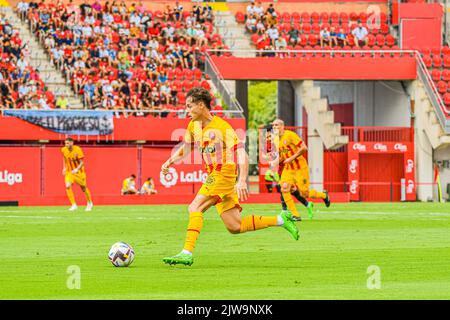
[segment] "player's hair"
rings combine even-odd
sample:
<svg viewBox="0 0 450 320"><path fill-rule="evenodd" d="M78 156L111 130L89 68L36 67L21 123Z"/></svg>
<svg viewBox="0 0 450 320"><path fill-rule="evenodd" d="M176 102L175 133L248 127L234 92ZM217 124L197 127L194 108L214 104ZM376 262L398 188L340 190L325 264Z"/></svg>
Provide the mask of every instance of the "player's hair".
<svg viewBox="0 0 450 320"><path fill-rule="evenodd" d="M68 137L64 140L67 141L73 142L74 140L70 137Z"/></svg>
<svg viewBox="0 0 450 320"><path fill-rule="evenodd" d="M282 125L284 125L285 124L283 120L278 118L274 120L273 123L277 122L281 124Z"/></svg>
<svg viewBox="0 0 450 320"><path fill-rule="evenodd" d="M153 179L154 178L150 177L146 180L149 181Z"/></svg>
<svg viewBox="0 0 450 320"><path fill-rule="evenodd" d="M136 177L136 175L135 174L131 174L130 178L131 177L135 179Z"/></svg>
<svg viewBox="0 0 450 320"><path fill-rule="evenodd" d="M212 100L211 95L209 91L201 87L195 87L188 91L186 98L191 98L192 102L195 103L203 102L208 109L211 110L211 102Z"/></svg>

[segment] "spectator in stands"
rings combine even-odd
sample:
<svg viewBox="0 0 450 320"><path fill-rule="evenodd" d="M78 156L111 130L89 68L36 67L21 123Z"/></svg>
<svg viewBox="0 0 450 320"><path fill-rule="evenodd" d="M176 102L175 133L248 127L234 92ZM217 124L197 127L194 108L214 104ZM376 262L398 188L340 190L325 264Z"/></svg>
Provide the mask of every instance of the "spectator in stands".
<svg viewBox="0 0 450 320"><path fill-rule="evenodd" d="M156 190L154 181L152 177L149 177L144 183L141 188L140 193L144 195L148 195L157 194L157 190Z"/></svg>
<svg viewBox="0 0 450 320"><path fill-rule="evenodd" d="M121 192L122 195L127 195L138 194L138 190L136 188L136 176L135 174L131 174L130 177L127 178L123 180Z"/></svg>
<svg viewBox="0 0 450 320"><path fill-rule="evenodd" d="M56 103L56 108L61 109L68 109L68 101L64 94L62 94L57 98Z"/></svg>
<svg viewBox="0 0 450 320"><path fill-rule="evenodd" d="M284 37L279 37L279 38L275 40L275 49L278 50L285 50L287 45L287 43Z"/></svg>
<svg viewBox="0 0 450 320"><path fill-rule="evenodd" d="M252 34L256 32L257 30L257 20L255 15L248 15L248 17L246 21L246 30L250 33Z"/></svg>
<svg viewBox="0 0 450 320"><path fill-rule="evenodd" d="M265 33L266 31L266 26L264 22L265 18L264 16L260 16L262 17L258 17L256 27L256 31L258 35L261 35Z"/></svg>
<svg viewBox="0 0 450 320"><path fill-rule="evenodd" d="M275 42L279 37L279 33L278 28L274 25L270 25L270 26L266 33L268 34L272 46L275 46Z"/></svg>
<svg viewBox="0 0 450 320"><path fill-rule="evenodd" d="M339 45L341 45L346 46L348 42L346 33L345 33L343 28L340 28L339 32L337 33L336 40Z"/></svg>
<svg viewBox="0 0 450 320"><path fill-rule="evenodd" d="M300 35L300 31L296 28L295 27L293 23L291 23L291 28L288 33L288 35L289 43L293 46L294 46L298 43Z"/></svg>
<svg viewBox="0 0 450 320"><path fill-rule="evenodd" d="M320 32L319 36L320 38L320 43L321 47L323 47L325 43L329 45L333 44L332 43L330 31L329 32L328 27L324 27Z"/></svg>
<svg viewBox="0 0 450 320"><path fill-rule="evenodd" d="M331 26L330 30L330 34L331 44L334 44L336 46L338 45L337 38L337 33L334 26Z"/></svg>
<svg viewBox="0 0 450 320"><path fill-rule="evenodd" d="M264 9L260 0L257 5L254 8L254 12L258 17L262 17L264 14Z"/></svg>
<svg viewBox="0 0 450 320"><path fill-rule="evenodd" d="M263 51L267 49L270 45L270 40L267 34L263 34L262 37L259 38L256 45L259 52L256 54L259 56L263 56Z"/></svg>
<svg viewBox="0 0 450 320"><path fill-rule="evenodd" d="M247 6L246 11L246 17L248 20L248 17L253 16L256 12L255 3L254 1L250 1L252 2Z"/></svg>
<svg viewBox="0 0 450 320"><path fill-rule="evenodd" d="M367 37L368 33L367 29L363 26L361 22L359 22L357 27L352 31L352 35L354 36L355 40L355 42L354 40L356 46L359 47L362 45L367 45L368 43L368 39Z"/></svg>

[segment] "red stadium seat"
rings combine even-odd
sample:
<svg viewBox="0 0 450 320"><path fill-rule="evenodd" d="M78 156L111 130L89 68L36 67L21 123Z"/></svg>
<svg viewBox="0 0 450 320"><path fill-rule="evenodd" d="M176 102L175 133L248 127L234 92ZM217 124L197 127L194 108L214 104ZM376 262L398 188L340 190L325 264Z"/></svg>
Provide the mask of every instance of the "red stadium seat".
<svg viewBox="0 0 450 320"><path fill-rule="evenodd" d="M180 91L180 92L177 93L177 97L178 101L179 104L184 105L186 102L186 94Z"/></svg>
<svg viewBox="0 0 450 320"><path fill-rule="evenodd" d="M441 74L442 79L445 81L450 81L450 70L448 69L444 69Z"/></svg>
<svg viewBox="0 0 450 320"><path fill-rule="evenodd" d="M178 68L176 69L175 70L175 74L177 79L179 80L183 78L184 74L183 70L179 68Z"/></svg>
<svg viewBox="0 0 450 320"><path fill-rule="evenodd" d="M381 57L384 55L380 52L374 52L373 55L373 57ZM371 49L375 51L380 51L381 49L380 47L375 45L375 47L374 45Z"/></svg>
<svg viewBox="0 0 450 320"><path fill-rule="evenodd" d="M301 17L299 13L297 12L293 12L291 15L292 21L295 23L300 23L301 19Z"/></svg>
<svg viewBox="0 0 450 320"><path fill-rule="evenodd" d="M285 33L288 33L291 29L291 25L290 23L286 23L286 22L282 24L281 27L281 31Z"/></svg>
<svg viewBox="0 0 450 320"><path fill-rule="evenodd" d="M303 33L307 34L311 33L311 30L312 28L310 23L303 23L302 28Z"/></svg>
<svg viewBox="0 0 450 320"><path fill-rule="evenodd" d="M363 23L366 23L368 18L368 17L367 13L363 12L361 12L359 16L359 20Z"/></svg>
<svg viewBox="0 0 450 320"><path fill-rule="evenodd" d="M402 56L402 53L400 52L397 52L393 53L394 58L395 57L399 57ZM401 49L397 46L392 46L391 49L392 50L400 51Z"/></svg>
<svg viewBox="0 0 450 320"><path fill-rule="evenodd" d="M430 68L432 65L432 60L430 56L428 55L424 55L422 58L424 63L427 68Z"/></svg>
<svg viewBox="0 0 450 320"><path fill-rule="evenodd" d="M445 93L442 98L443 98L443 101L446 106L449 106L450 104L450 93Z"/></svg>
<svg viewBox="0 0 450 320"><path fill-rule="evenodd" d="M431 53L431 49L426 47L423 47L421 51L423 55L430 55Z"/></svg>
<svg viewBox="0 0 450 320"><path fill-rule="evenodd" d="M339 14L335 12L331 12L330 16L331 22L332 23L338 23L340 22L339 18Z"/></svg>
<svg viewBox="0 0 450 320"><path fill-rule="evenodd" d="M306 46L308 43L308 38L305 34L301 34L300 36L299 43L302 46Z"/></svg>
<svg viewBox="0 0 450 320"><path fill-rule="evenodd" d="M302 23L309 23L311 22L311 18L309 13L307 12L303 12L301 15L301 19Z"/></svg>
<svg viewBox="0 0 450 320"><path fill-rule="evenodd" d="M193 80L192 82L192 86L195 87L200 87L201 85L200 81L198 80Z"/></svg>
<svg viewBox="0 0 450 320"><path fill-rule="evenodd" d="M439 81L437 84L437 88L439 93L443 94L447 92L447 86L448 88L447 82L443 81Z"/></svg>
<svg viewBox="0 0 450 320"><path fill-rule="evenodd" d="M194 76L195 79L197 80L201 80L202 78L202 71L199 69L197 68L193 70Z"/></svg>
<svg viewBox="0 0 450 320"><path fill-rule="evenodd" d="M385 39L386 40L386 44L389 46L394 46L396 41L395 42L395 38L392 35L388 34Z"/></svg>
<svg viewBox="0 0 450 320"><path fill-rule="evenodd" d="M450 68L450 56L448 55L446 56L444 56L443 63L444 67L446 68Z"/></svg>
<svg viewBox="0 0 450 320"><path fill-rule="evenodd" d="M431 76L434 81L438 81L441 80L441 74L440 70L434 69L433 71L432 69Z"/></svg>
<svg viewBox="0 0 450 320"><path fill-rule="evenodd" d="M205 80L204 79L201 83L201 85L204 89L209 90L211 89L209 82Z"/></svg>
<svg viewBox="0 0 450 320"><path fill-rule="evenodd" d="M367 37L368 41L368 45L370 46L374 46L376 42L376 40L375 36L374 36L371 34L370 33Z"/></svg>
<svg viewBox="0 0 450 320"><path fill-rule="evenodd" d="M439 56L441 55L435 55L435 57L434 55L432 59L433 67L435 68L439 68L441 67L443 62L441 57Z"/></svg>
<svg viewBox="0 0 450 320"><path fill-rule="evenodd" d="M287 12L285 12L282 14L282 18L283 22L288 23L290 23L291 19L291 15Z"/></svg>
<svg viewBox="0 0 450 320"><path fill-rule="evenodd" d="M319 43L319 39L318 35L314 34L310 34L308 38L309 42L310 45L313 46L317 45Z"/></svg>
<svg viewBox="0 0 450 320"><path fill-rule="evenodd" d="M327 21L326 23L322 23L321 25L321 29L328 28L328 30L331 26Z"/></svg>
<svg viewBox="0 0 450 320"><path fill-rule="evenodd" d="M256 44L259 39L259 35L255 33L250 36L252 37L250 37L253 43Z"/></svg>
<svg viewBox="0 0 450 320"><path fill-rule="evenodd" d="M384 46L384 45L386 41L385 42L385 38L382 34L378 34L376 37L376 42L378 46Z"/></svg>
<svg viewBox="0 0 450 320"><path fill-rule="evenodd" d="M238 11L235 16L237 22L240 23L245 23L245 14L241 12Z"/></svg>
<svg viewBox="0 0 450 320"><path fill-rule="evenodd" d="M431 51L432 54L435 55L441 55L441 49L439 48L432 48Z"/></svg>
<svg viewBox="0 0 450 320"><path fill-rule="evenodd" d="M445 55L450 55L450 47L448 46L443 46L442 49L442 53Z"/></svg>
<svg viewBox="0 0 450 320"><path fill-rule="evenodd" d="M322 12L320 15L320 20L322 23L327 22L329 22L330 17L328 13L326 12Z"/></svg>
<svg viewBox="0 0 450 320"><path fill-rule="evenodd" d="M317 34L319 34L322 28L320 24L318 23L314 23L312 26L312 33Z"/></svg>
<svg viewBox="0 0 450 320"><path fill-rule="evenodd" d="M192 89L193 85L191 81L189 80L186 80L182 81L182 86L185 92L190 91L188 90Z"/></svg>
<svg viewBox="0 0 450 320"><path fill-rule="evenodd" d="M174 73L173 69L169 69L167 72L167 77L169 81L173 80L175 77L175 71Z"/></svg>
<svg viewBox="0 0 450 320"><path fill-rule="evenodd" d="M380 32L386 35L389 34L389 25L387 24L382 23L380 27Z"/></svg>
<svg viewBox="0 0 450 320"><path fill-rule="evenodd" d="M386 24L387 22L387 17L386 13L382 12L380 14L380 21L382 24Z"/></svg>
<svg viewBox="0 0 450 320"><path fill-rule="evenodd" d="M349 15L349 20L354 21L359 19L359 15L357 13L353 12L352 11Z"/></svg>
<svg viewBox="0 0 450 320"><path fill-rule="evenodd" d="M349 15L345 12L341 12L339 15L340 21L342 23L348 23L349 19Z"/></svg>
<svg viewBox="0 0 450 320"><path fill-rule="evenodd" d="M311 22L314 23L319 23L320 21L320 17L319 13L315 12L312 12L311 15Z"/></svg>

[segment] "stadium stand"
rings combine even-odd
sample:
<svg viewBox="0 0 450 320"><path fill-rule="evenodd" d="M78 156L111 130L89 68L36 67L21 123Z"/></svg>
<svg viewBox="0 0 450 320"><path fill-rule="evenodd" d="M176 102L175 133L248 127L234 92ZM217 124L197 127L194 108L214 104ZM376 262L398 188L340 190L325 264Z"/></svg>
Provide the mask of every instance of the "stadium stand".
<svg viewBox="0 0 450 320"><path fill-rule="evenodd" d="M55 104L55 99L54 95L51 91L46 89L45 85L40 76L38 71L33 68L29 63L30 51L27 44L19 36L18 32L12 26L2 13L0 16L0 52L1 56L0 67L0 79L1 101L0 108L16 109L47 109L54 108Z"/></svg>
<svg viewBox="0 0 450 320"><path fill-rule="evenodd" d="M201 71L204 63L203 53L209 48L220 49L228 49L222 42L219 34L214 34L213 25L214 15L210 6L193 6L191 10L185 10L178 4L165 6L165 10L148 10L143 4L119 3L114 2L105 4L84 2L78 6L70 4L42 2L31 6L18 5L19 14L31 25L34 32L44 46L52 62L58 67L68 80L75 93L83 97L84 107L88 109L125 110L137 111L136 115L142 115L141 111L165 111L182 109L187 91L195 85L211 90L207 75ZM222 108L215 105L214 109Z"/></svg>

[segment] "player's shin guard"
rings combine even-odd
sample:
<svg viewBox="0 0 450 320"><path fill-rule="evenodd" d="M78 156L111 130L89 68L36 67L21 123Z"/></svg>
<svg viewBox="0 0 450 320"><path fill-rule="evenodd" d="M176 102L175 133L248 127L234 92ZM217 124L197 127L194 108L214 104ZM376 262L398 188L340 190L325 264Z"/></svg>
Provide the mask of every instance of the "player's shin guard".
<svg viewBox="0 0 450 320"><path fill-rule="evenodd" d="M185 242L184 249L192 253L201 230L203 226L203 213L201 212L192 212L189 216L189 221L188 225L186 238Z"/></svg>
<svg viewBox="0 0 450 320"><path fill-rule="evenodd" d="M248 231L253 231L266 228L270 226L276 226L278 225L278 221L277 216L257 216L251 215L253 216L249 216L242 218L241 222L240 233L244 233Z"/></svg>
<svg viewBox="0 0 450 320"><path fill-rule="evenodd" d="M292 195L306 207L307 207L309 203L306 198L305 198L300 194L299 190L297 190L293 192Z"/></svg>
<svg viewBox="0 0 450 320"><path fill-rule="evenodd" d="M284 200L288 208L294 217L300 217L300 215L296 208L295 203L290 192L285 192L281 193L283 194Z"/></svg>
<svg viewBox="0 0 450 320"><path fill-rule="evenodd" d="M76 204L75 201L75 199L73 191L71 187L70 188L66 188L66 190L67 196L71 204L72 205Z"/></svg>
<svg viewBox="0 0 450 320"><path fill-rule="evenodd" d="M324 199L326 198L326 194L322 192L317 191L313 189L312 188L309 192L309 197L312 198Z"/></svg>
<svg viewBox="0 0 450 320"><path fill-rule="evenodd" d="M84 192L86 197L86 199L88 203L92 203L92 199L91 195L90 190L86 187Z"/></svg>

